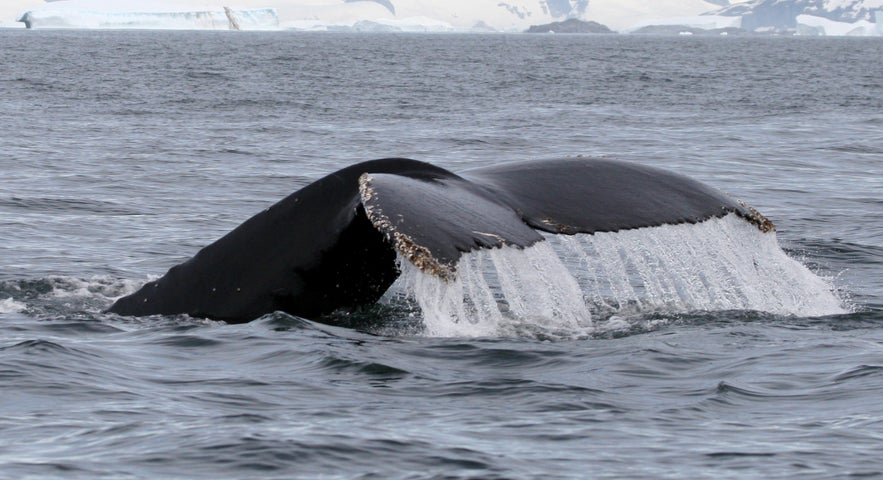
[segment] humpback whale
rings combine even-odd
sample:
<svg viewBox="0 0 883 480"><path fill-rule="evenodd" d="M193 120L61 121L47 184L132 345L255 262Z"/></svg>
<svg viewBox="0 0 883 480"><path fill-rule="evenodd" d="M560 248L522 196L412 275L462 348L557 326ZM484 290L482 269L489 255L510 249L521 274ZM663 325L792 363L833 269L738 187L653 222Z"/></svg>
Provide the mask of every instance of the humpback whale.
<svg viewBox="0 0 883 480"><path fill-rule="evenodd" d="M773 224L752 208L696 180L663 169L615 160L578 157L509 163L466 170L458 174L422 161L400 158L372 160L352 165L330 174L297 191L248 220L183 263L171 268L164 276L117 300L107 312L132 316L184 314L236 323L246 322L277 310L310 319L376 302L399 276L398 259L410 262L425 273L445 279L454 278L460 255L475 250L510 246L524 248L545 240L540 232L569 235L616 231L671 224L694 223L734 213L763 231L774 230Z"/></svg>

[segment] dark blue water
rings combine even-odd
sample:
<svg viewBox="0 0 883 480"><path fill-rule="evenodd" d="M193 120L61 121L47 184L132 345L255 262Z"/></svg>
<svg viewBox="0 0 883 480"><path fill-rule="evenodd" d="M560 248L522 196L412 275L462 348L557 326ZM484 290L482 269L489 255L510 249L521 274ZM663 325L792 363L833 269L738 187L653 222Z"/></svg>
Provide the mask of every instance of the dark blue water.
<svg viewBox="0 0 883 480"><path fill-rule="evenodd" d="M880 39L576 37L556 36L305 35L285 33L77 32L0 30L0 476L7 478L811 478L883 475L879 454L883 433L883 67ZM239 326L182 317L124 318L100 313L116 298L179 263L256 212L316 178L356 161L389 156L415 157L455 170L500 162L581 154L621 158L674 169L746 200L777 223L779 244L836 288L845 313L820 316L783 315L749 309L710 312L650 311L605 320L619 326L555 337L532 334L529 328L478 338L429 336L395 308L372 311L351 330L276 313ZM383 323L408 323L408 328L378 329Z"/></svg>

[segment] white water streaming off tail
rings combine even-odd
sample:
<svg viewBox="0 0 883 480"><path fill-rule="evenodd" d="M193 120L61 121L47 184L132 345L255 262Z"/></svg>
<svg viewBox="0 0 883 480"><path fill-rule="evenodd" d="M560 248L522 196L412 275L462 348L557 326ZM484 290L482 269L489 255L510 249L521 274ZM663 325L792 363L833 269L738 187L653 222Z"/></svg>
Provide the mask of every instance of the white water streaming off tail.
<svg viewBox="0 0 883 480"><path fill-rule="evenodd" d="M522 250L510 247L472 252L463 256L457 266L458 278L447 282L437 277L425 274L406 261L400 261L402 273L392 292L412 298L421 309L428 336L485 336L504 335L528 329L555 335L585 334L601 328L591 320L608 320L615 316L665 312L753 310L783 315L813 316L846 313L833 285L787 255L779 246L774 233L763 233L734 214L693 225L673 225L594 235L548 235L546 241Z"/></svg>
<svg viewBox="0 0 883 480"><path fill-rule="evenodd" d="M23 303L14 300L14 299L10 297L5 299L0 298L0 314L12 313L16 313L24 311L27 307L27 305Z"/></svg>

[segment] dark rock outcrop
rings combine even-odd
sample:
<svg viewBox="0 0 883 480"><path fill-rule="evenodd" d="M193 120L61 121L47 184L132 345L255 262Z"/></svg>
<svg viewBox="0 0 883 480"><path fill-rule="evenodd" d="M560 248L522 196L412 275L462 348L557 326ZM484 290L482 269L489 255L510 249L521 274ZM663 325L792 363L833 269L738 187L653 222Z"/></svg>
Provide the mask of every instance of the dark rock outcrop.
<svg viewBox="0 0 883 480"><path fill-rule="evenodd" d="M572 18L567 20L559 22L553 22L548 24L531 26L526 32L529 33L553 33L576 34L604 34L615 33L606 26L593 21L584 21Z"/></svg>

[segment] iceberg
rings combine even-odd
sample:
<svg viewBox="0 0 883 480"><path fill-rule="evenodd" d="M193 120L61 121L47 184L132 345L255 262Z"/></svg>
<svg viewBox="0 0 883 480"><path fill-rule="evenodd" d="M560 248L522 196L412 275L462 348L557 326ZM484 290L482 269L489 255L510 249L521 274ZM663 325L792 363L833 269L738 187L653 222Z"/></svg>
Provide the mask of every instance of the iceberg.
<svg viewBox="0 0 883 480"><path fill-rule="evenodd" d="M63 0L49 3L26 11L20 15L17 21L24 23L27 28L125 29L237 30L279 30L279 20L274 8L235 9L225 6L215 6L195 8L177 4L126 2L114 2L87 0Z"/></svg>

